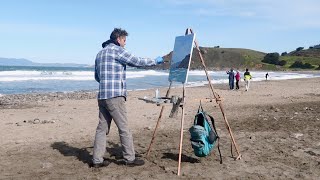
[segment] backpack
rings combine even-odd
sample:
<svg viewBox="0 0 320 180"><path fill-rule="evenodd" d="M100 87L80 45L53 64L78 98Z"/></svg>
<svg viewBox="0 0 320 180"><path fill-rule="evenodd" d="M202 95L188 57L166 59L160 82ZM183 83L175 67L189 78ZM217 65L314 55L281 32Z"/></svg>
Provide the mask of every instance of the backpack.
<svg viewBox="0 0 320 180"><path fill-rule="evenodd" d="M218 140L218 143L217 145L220 156L220 164L222 163L222 159L220 150L219 145L219 137L216 130L213 117L209 115L204 112L200 101L200 106L199 106L197 114L195 116L193 125L189 130L191 137L191 143L192 147L194 150L195 155L199 157L204 157L209 155L211 151L215 146ZM212 124L212 128L207 118L207 116L209 116L211 120Z"/></svg>

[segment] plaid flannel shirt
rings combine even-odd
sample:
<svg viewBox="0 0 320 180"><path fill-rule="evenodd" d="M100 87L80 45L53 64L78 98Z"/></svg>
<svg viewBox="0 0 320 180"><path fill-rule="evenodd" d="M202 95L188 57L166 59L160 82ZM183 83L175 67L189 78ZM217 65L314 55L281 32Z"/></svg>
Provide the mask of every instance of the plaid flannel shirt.
<svg viewBox="0 0 320 180"><path fill-rule="evenodd" d="M98 99L107 99L122 96L127 97L126 80L126 65L136 67L149 66L156 65L156 61L152 59L146 58L142 58L136 57L120 46L110 43L97 54L95 61L95 79L99 84L99 88Z"/></svg>

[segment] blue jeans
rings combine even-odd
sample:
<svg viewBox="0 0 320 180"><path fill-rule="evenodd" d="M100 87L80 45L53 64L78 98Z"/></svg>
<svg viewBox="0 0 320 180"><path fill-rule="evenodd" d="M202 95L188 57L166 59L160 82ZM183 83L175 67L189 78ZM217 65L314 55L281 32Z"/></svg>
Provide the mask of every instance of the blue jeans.
<svg viewBox="0 0 320 180"><path fill-rule="evenodd" d="M112 119L114 121L118 128L122 150L123 156L126 161L133 161L135 158L135 154L132 135L130 131L128 126L127 113L125 103L125 97L116 97L110 99L102 100L98 100L99 112L99 123L96 130L93 153L93 158L92 160L94 164L102 163L104 154L106 150L106 146L107 136L109 132Z"/></svg>
<svg viewBox="0 0 320 180"><path fill-rule="evenodd" d="M229 79L229 85L230 89L234 89L234 79Z"/></svg>

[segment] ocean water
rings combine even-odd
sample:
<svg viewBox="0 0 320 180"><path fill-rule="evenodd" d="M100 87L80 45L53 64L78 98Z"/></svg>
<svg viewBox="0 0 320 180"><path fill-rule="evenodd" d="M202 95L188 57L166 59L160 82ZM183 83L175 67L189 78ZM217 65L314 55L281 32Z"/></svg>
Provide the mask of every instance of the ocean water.
<svg viewBox="0 0 320 180"><path fill-rule="evenodd" d="M62 67L26 67L0 66L0 94L16 94L35 93L58 92L89 91L98 91L98 84L94 79L94 68ZM168 79L169 75L169 71L163 70L145 70L130 68L127 71L127 90L140 90L163 87L168 87L169 85ZM320 77L320 73L315 74L290 72L269 72L269 80L282 80L300 78L309 78ZM208 83L207 81L204 70L197 70L188 72L188 78L186 86L201 86ZM225 71L208 71L213 84L228 83L228 76ZM251 75L253 76L253 81L260 81L265 80L266 71L251 71ZM173 83L173 86L182 86L182 83ZM242 77L244 72L240 72Z"/></svg>

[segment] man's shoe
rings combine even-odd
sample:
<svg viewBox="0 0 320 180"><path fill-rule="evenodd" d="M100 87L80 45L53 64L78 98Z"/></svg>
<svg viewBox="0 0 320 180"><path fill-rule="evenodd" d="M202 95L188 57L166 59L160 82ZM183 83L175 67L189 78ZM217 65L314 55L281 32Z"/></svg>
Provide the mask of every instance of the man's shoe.
<svg viewBox="0 0 320 180"><path fill-rule="evenodd" d="M138 157L142 157L142 155L138 153L135 153L135 157L137 158Z"/></svg>
<svg viewBox="0 0 320 180"><path fill-rule="evenodd" d="M144 160L140 159L138 159L136 158L135 160L131 161L125 161L125 165L131 167L137 166L141 166L145 164Z"/></svg>
<svg viewBox="0 0 320 180"><path fill-rule="evenodd" d="M101 163L96 164L92 164L92 167L95 168L107 167L110 163L111 162L104 160L106 161L104 161Z"/></svg>

